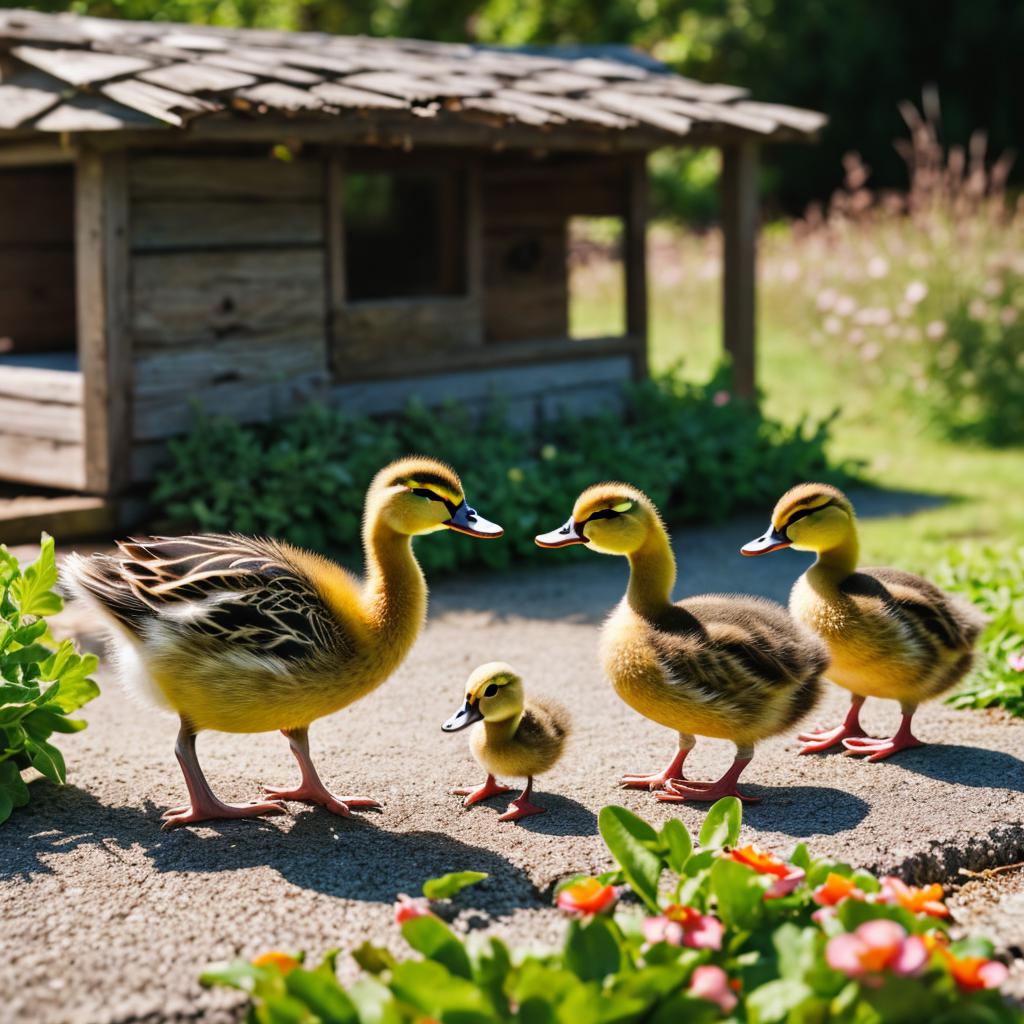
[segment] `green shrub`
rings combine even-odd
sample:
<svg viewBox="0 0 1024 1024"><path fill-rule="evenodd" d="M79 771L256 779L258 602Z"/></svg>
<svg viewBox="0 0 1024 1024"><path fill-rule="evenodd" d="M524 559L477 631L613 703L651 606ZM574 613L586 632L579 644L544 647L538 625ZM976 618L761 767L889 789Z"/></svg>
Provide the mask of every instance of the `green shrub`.
<svg viewBox="0 0 1024 1024"><path fill-rule="evenodd" d="M500 939L474 934L465 940L435 915L427 901L400 897L395 912L403 937L419 958L396 958L388 949L365 944L353 953L364 974L347 989L336 980L334 951L316 967L306 968L303 957L280 952L209 968L200 979L206 985L228 985L250 993L249 1020L261 1024L365 1024L437 1021L464 1024L611 1024L731 1021L752 1024L913 1024L927 1020L932 1024L1021 1024L1024 1014L1004 1004L997 990L1007 972L983 938L949 943L941 885L916 889L842 864L813 858L801 843L785 861L750 846L735 850L741 823L740 801L730 797L712 806L699 835L700 851L680 820L669 820L660 831L620 806L602 809L599 830L619 867L601 878L575 878L559 887L555 902L571 916L562 948L548 953L509 949Z"/></svg>
<svg viewBox="0 0 1024 1024"><path fill-rule="evenodd" d="M977 669L947 701L957 707L1000 707L1017 716L1024 717L1024 555L1024 548L1014 551L999 550L991 547L962 546L954 549L934 574L937 583L959 593L990 618L990 622L981 639L981 655Z"/></svg>
<svg viewBox="0 0 1024 1024"><path fill-rule="evenodd" d="M29 791L20 772L33 767L52 782L63 785L67 773L61 751L48 740L53 733L74 733L86 727L85 721L67 716L100 694L97 685L89 677L98 666L95 655L79 655L71 639L56 643L48 632L47 617L61 610L63 601L53 590L57 580L53 538L43 535L39 559L23 568L5 546L0 545L0 824L17 808L29 802Z"/></svg>
<svg viewBox="0 0 1024 1024"><path fill-rule="evenodd" d="M203 530L267 534L350 559L357 553L364 492L376 470L402 453L423 452L450 462L461 474L469 501L507 528L501 543L473 544L460 537L438 535L416 549L426 569L434 571L475 564L501 568L536 554L532 536L564 522L579 491L599 480L625 478L647 491L671 521L718 520L743 507L769 504L792 483L811 478L845 482L850 472L830 465L825 454L830 421L786 427L763 418L754 403L733 399L725 370L705 385L690 384L671 374L627 387L623 410L549 420L528 429L511 428L497 403L479 417L459 405L430 410L414 403L400 417L378 421L312 406L285 420L262 426L241 426L229 420L200 416L188 437L172 442L173 464L160 477L153 497L178 524L194 523Z"/></svg>

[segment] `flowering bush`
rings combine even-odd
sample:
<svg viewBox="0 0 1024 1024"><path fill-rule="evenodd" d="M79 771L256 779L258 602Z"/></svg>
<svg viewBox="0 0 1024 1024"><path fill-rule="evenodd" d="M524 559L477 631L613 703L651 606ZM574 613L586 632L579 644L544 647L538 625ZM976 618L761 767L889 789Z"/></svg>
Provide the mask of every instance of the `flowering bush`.
<svg viewBox="0 0 1024 1024"><path fill-rule="evenodd" d="M800 228L802 259L793 269L817 312L812 339L826 352L876 386L903 393L944 435L995 444L1024 443L1024 204L1009 205L1004 190L1010 162L1005 158L986 168L984 134L976 133L967 152L960 147L942 150L936 117L922 118L911 104L901 106L912 140L901 147L911 175L907 194L875 195L868 187L868 169L853 155L846 159L846 188L835 196L826 214L814 210Z"/></svg>
<svg viewBox="0 0 1024 1024"><path fill-rule="evenodd" d="M739 800L729 797L712 806L699 835L699 851L681 821L671 819L659 831L621 807L605 807L598 827L618 866L604 876L571 878L558 889L554 900L569 918L563 946L554 952L511 951L496 937L460 936L433 913L403 914L409 898L400 901L401 934L419 957L399 960L383 947L362 946L354 955L365 972L351 987L341 987L335 972L335 952L310 969L299 956L274 951L252 961L212 967L201 980L244 989L253 999L249 1018L262 1024L354 1024L419 1022L587 1024L640 1022L838 1024L1022 1024L1024 1014L1003 1002L998 991L1008 971L983 939L949 942L941 886L916 887L811 856L802 843L785 859L751 846L736 849L741 815Z"/></svg>

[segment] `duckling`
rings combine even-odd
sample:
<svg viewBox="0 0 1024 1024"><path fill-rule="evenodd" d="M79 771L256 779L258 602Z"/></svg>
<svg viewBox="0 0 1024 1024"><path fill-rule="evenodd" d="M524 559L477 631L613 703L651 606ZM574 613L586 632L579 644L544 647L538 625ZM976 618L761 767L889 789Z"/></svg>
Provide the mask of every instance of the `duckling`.
<svg viewBox="0 0 1024 1024"><path fill-rule="evenodd" d="M922 743L912 733L912 718L920 703L950 690L972 667L976 642L987 619L969 604L915 575L893 568L857 568L859 547L854 509L848 498L838 489L828 484L805 483L788 490L776 504L768 531L740 549L743 555L758 556L788 547L817 553L817 561L794 584L789 602L792 615L818 633L826 642L833 658L828 678L854 694L844 722L831 730L818 729L801 734L802 754L824 751L842 742L848 753L877 761ZM898 731L889 739L866 737L859 720L860 709L868 696L899 700L903 716Z"/></svg>
<svg viewBox="0 0 1024 1024"><path fill-rule="evenodd" d="M120 555L70 556L64 567L72 591L99 611L110 629L124 680L179 716L180 728L175 749L189 794L189 803L164 813L164 829L210 819L247 817L284 811L283 800L309 801L346 817L352 808L378 808L376 800L334 796L321 781L309 755L308 728L313 721L361 699L382 684L402 662L425 622L427 589L411 545L412 537L447 529L482 538L501 537L503 530L468 507L459 477L451 467L426 457L407 457L378 472L367 493L363 526L366 574L361 580L322 556L273 540L232 535L197 535L132 539L119 543ZM241 733L279 730L287 737L302 774L299 787L267 787L268 800L235 807L216 798L205 778L196 755L196 733L205 729Z"/></svg>
<svg viewBox="0 0 1024 1024"><path fill-rule="evenodd" d="M753 757L756 742L794 726L816 703L829 657L824 644L776 603L752 596L711 594L671 602L677 570L668 535L657 509L644 493L625 483L602 483L585 490L577 499L570 519L556 531L536 537L536 544L549 549L584 543L597 552L627 556L631 567L627 592L604 626L601 645L603 665L618 696L636 712L679 733L678 753L661 773L626 775L620 783L628 787L658 789L657 798L664 801L715 800L730 794L744 800L757 799L737 790L738 779ZM689 781L683 774L684 761L696 742L695 735L731 739L737 747L736 759L728 771L716 782Z"/></svg>
<svg viewBox="0 0 1024 1024"><path fill-rule="evenodd" d="M531 802L533 778L552 769L561 757L570 731L570 716L561 705L546 699L525 700L522 680L507 663L492 662L481 665L470 674L467 685L464 705L441 726L445 732L455 732L475 723L481 723L471 734L470 745L474 758L488 774L485 782L477 788L456 788L452 792L466 797L462 805L468 807L491 796L509 792L510 788L496 782L495 775L526 776L527 783L520 796L513 800L498 821L511 821L546 812L544 808Z"/></svg>

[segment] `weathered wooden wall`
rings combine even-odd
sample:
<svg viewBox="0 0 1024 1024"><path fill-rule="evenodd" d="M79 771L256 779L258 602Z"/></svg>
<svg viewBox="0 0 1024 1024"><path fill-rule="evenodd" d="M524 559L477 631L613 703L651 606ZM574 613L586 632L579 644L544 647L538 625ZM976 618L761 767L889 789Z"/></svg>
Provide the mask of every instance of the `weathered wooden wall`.
<svg viewBox="0 0 1024 1024"><path fill-rule="evenodd" d="M135 477L147 475L152 462L151 444L187 429L195 405L248 422L282 415L324 383L326 375L323 163L315 158L287 163L260 156L137 155L129 163L131 286L129 325L133 347Z"/></svg>
<svg viewBox="0 0 1024 1024"><path fill-rule="evenodd" d="M74 226L74 170L69 166L0 169L0 351L31 352L75 349Z"/></svg>

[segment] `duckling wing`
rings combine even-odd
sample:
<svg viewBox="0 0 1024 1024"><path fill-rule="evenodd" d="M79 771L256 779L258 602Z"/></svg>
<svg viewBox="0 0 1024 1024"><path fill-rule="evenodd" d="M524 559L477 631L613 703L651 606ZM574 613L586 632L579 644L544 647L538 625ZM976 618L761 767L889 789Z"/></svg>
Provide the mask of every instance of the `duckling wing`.
<svg viewBox="0 0 1024 1024"><path fill-rule="evenodd" d="M928 649L937 645L950 651L971 651L986 622L985 617L971 605L919 576L897 569L880 567L863 569L853 574L840 584L841 591L848 596L866 602L868 611L873 604L876 611L898 622L903 629Z"/></svg>
<svg viewBox="0 0 1024 1024"><path fill-rule="evenodd" d="M285 546L264 539L227 535L192 535L172 538L151 536L119 543L121 557L88 560L73 567L75 581L132 632L144 640L159 632L165 639L295 662L326 654L343 655L353 648L316 588Z"/></svg>

